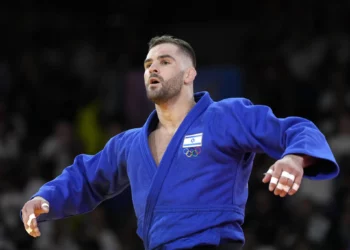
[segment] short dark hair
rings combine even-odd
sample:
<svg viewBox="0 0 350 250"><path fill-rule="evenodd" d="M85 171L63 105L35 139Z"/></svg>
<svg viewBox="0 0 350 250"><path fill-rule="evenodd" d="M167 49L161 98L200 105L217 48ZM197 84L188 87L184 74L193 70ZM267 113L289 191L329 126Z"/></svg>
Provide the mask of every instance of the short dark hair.
<svg viewBox="0 0 350 250"><path fill-rule="evenodd" d="M194 50L191 45L187 42L183 40L170 35L164 35L160 36L156 36L151 39L148 44L149 46L149 50L150 50L154 47L161 44L168 43L173 44L179 47L182 52L188 56L189 56L192 61L194 67L196 67L196 56Z"/></svg>

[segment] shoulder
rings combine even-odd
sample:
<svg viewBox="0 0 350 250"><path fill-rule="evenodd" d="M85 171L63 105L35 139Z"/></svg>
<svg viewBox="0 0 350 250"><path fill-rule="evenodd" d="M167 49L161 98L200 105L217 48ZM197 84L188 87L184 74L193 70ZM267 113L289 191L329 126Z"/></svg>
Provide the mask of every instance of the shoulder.
<svg viewBox="0 0 350 250"><path fill-rule="evenodd" d="M141 128L132 128L134 129L129 129L118 134L114 136L110 139L108 143L115 144L128 144L135 140L135 138L138 138L141 133Z"/></svg>
<svg viewBox="0 0 350 250"><path fill-rule="evenodd" d="M205 120L209 126L211 125L217 128L222 128L222 129L226 128L228 124L231 125L236 120L238 121L240 117L244 116L247 111L249 106L253 105L251 101L246 98L237 97L235 98L229 98L223 99L219 101L215 101L210 105L205 114L206 118Z"/></svg>
<svg viewBox="0 0 350 250"><path fill-rule="evenodd" d="M225 106L238 105L250 106L253 105L252 101L246 98L242 97L238 97L234 98L228 98L218 101L218 104L221 105Z"/></svg>
<svg viewBox="0 0 350 250"><path fill-rule="evenodd" d="M229 98L223 99L212 104L212 108L220 110L227 112L228 111L238 110L240 109L249 107L254 105L251 100L248 99L243 97L237 97L235 98Z"/></svg>

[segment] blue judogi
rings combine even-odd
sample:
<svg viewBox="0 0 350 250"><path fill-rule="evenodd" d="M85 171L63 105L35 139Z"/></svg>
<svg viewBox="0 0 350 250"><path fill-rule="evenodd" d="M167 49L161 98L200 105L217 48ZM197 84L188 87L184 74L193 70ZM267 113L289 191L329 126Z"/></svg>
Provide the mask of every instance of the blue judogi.
<svg viewBox="0 0 350 250"><path fill-rule="evenodd" d="M332 179L338 175L339 168L323 135L312 122L298 117L276 118L269 107L252 104L249 100L242 98L229 98L215 103L206 92L195 93L196 104L185 118L172 139L159 165L155 163L148 145L148 136L156 128L158 120L156 112L152 112L142 128L128 130L111 138L102 151L94 155L77 155L73 164L65 169L60 176L44 185L33 197L41 196L50 202L50 212L39 216L38 221L55 220L91 211L103 201L118 194L131 184L133 204L138 220L138 234L144 242L145 249L173 249L190 248L196 245L205 243L214 245L228 239L244 241L244 235L241 226L244 220L244 213L248 195L248 183L255 154L264 153L277 160L288 154L304 154L319 158L318 164L305 169L305 177L316 180Z"/></svg>

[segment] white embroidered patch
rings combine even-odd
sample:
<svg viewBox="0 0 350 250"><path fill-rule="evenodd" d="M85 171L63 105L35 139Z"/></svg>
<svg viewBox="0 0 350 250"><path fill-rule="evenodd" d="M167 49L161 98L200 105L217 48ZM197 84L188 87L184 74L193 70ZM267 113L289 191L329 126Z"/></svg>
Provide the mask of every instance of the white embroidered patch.
<svg viewBox="0 0 350 250"><path fill-rule="evenodd" d="M185 136L183 144L183 148L197 147L201 147L202 145L202 141L203 133L197 133L199 134L187 135Z"/></svg>

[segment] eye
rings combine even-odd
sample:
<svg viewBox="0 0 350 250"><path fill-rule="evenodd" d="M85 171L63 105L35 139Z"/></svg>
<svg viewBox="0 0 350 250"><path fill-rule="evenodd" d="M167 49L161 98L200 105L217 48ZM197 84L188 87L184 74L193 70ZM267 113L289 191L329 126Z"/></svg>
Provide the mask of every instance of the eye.
<svg viewBox="0 0 350 250"><path fill-rule="evenodd" d="M170 64L168 61L162 61L161 64L165 65Z"/></svg>

